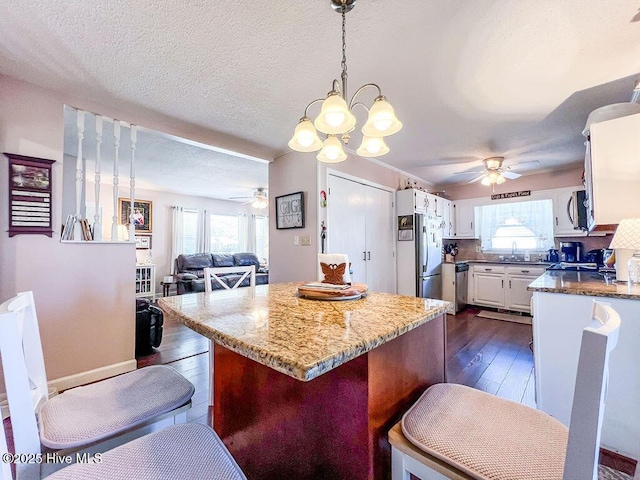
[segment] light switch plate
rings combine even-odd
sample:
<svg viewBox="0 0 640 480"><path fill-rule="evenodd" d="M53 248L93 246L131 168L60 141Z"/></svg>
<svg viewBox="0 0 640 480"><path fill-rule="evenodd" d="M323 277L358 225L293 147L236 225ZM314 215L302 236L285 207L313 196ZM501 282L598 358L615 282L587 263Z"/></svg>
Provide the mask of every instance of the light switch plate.
<svg viewBox="0 0 640 480"><path fill-rule="evenodd" d="M297 236L297 235L293 237L293 244L294 246L298 246L300 245L300 241L299 236Z"/></svg>
<svg viewBox="0 0 640 480"><path fill-rule="evenodd" d="M481 253L481 245L480 247L479 245L475 247L476 254L477 253Z"/></svg>

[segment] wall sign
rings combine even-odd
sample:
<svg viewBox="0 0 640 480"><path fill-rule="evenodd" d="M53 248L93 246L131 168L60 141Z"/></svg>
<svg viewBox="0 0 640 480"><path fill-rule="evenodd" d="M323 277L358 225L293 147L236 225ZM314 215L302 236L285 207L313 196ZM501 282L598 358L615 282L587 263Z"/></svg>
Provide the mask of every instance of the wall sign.
<svg viewBox="0 0 640 480"><path fill-rule="evenodd" d="M531 195L531 190L527 190L525 191L513 192L497 194L492 194L491 197L492 200L510 198L529 196Z"/></svg>
<svg viewBox="0 0 640 480"><path fill-rule="evenodd" d="M413 215L406 215L404 216L398 216L398 241L413 241Z"/></svg>
<svg viewBox="0 0 640 480"><path fill-rule="evenodd" d="M276 229L304 228L304 196L303 191L277 197L275 198L276 202Z"/></svg>
<svg viewBox="0 0 640 480"><path fill-rule="evenodd" d="M9 160L9 238L19 234L42 234L52 237L53 232L52 225L52 208L51 204L52 188L52 165L55 161L51 160L6 153Z"/></svg>

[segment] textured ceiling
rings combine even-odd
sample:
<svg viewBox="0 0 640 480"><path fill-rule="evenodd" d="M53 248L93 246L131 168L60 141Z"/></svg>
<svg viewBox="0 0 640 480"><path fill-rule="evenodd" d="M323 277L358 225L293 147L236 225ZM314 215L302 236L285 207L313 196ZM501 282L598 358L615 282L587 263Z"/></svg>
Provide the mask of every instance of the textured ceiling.
<svg viewBox="0 0 640 480"><path fill-rule="evenodd" d="M424 1L361 0L347 18L347 51L350 91L367 82L377 82L393 105L405 128L387 140L392 152L380 159L437 184L461 179L452 172L475 169L484 156L505 155L505 165L539 159L538 169L560 168L579 161L584 152L580 132L589 112L602 105L629 100L634 80L640 70L640 26L637 0L541 0L537 1L489 0ZM188 2L124 1L3 0L0 4L0 73L127 110L141 107L239 138L273 157L287 151L287 142L307 102L324 95L340 72L340 17L329 8L327 0L304 1L270 0L247 2L193 1ZM370 103L374 93L364 93L361 99ZM356 149L360 135L356 132L351 147ZM365 121L362 111L356 113L360 126Z"/></svg>
<svg viewBox="0 0 640 480"><path fill-rule="evenodd" d="M252 197L258 187L268 188L268 163L248 159L189 144L154 131L138 130L135 153L135 164L136 188L185 194L227 200L231 197L242 196ZM101 183L111 184L115 149L113 137L113 123L103 121L103 139L101 151ZM85 126L83 142L83 158L87 158L87 174L89 179L94 179L96 151L95 116L85 112ZM131 135L129 127L121 127L118 165L120 177L120 185L126 188L129 184L128 178L131 164ZM65 124L64 153L77 158L78 143L76 110L68 107L64 111ZM233 201L244 202L248 200L236 199Z"/></svg>

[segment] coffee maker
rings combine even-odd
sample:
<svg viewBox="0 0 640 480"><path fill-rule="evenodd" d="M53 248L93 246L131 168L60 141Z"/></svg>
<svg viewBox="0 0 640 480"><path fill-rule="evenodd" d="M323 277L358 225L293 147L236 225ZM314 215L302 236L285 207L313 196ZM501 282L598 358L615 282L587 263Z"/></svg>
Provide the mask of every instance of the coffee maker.
<svg viewBox="0 0 640 480"><path fill-rule="evenodd" d="M581 242L560 242L560 260L563 262L574 263L582 261L582 249L583 247Z"/></svg>

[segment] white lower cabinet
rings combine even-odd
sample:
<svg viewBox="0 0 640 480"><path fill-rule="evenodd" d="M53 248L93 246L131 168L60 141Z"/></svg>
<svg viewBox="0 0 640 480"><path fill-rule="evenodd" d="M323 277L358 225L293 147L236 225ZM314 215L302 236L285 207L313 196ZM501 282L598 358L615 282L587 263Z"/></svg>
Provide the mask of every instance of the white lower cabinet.
<svg viewBox="0 0 640 480"><path fill-rule="evenodd" d="M471 303L475 304L495 307L500 308L504 307L504 266L477 265L473 265L473 282L474 288Z"/></svg>
<svg viewBox="0 0 640 480"><path fill-rule="evenodd" d="M530 313L530 301L533 293L527 290L528 285L545 272L545 268L537 266L533 267L525 266L506 266L498 264L475 264L471 266L472 272L469 291L470 304L525 312Z"/></svg>

